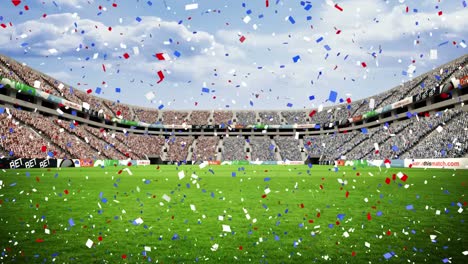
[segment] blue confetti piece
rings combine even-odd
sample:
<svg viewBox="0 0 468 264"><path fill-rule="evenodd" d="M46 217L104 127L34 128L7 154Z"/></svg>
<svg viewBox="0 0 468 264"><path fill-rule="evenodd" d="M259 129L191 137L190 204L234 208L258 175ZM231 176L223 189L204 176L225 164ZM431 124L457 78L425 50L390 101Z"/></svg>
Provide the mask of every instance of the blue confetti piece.
<svg viewBox="0 0 468 264"><path fill-rule="evenodd" d="M292 103L288 103L287 106L288 107L292 107L294 105Z"/></svg>
<svg viewBox="0 0 468 264"><path fill-rule="evenodd" d="M236 177L236 173L234 172L232 172L231 176L234 177Z"/></svg>
<svg viewBox="0 0 468 264"><path fill-rule="evenodd" d="M215 198L215 196L214 192L211 192L210 196L213 198Z"/></svg>
<svg viewBox="0 0 468 264"><path fill-rule="evenodd" d="M317 39L316 42L317 43L321 42L323 39L323 37L321 37Z"/></svg>
<svg viewBox="0 0 468 264"><path fill-rule="evenodd" d="M324 48L328 51L332 50L331 49L329 45L324 45Z"/></svg>
<svg viewBox="0 0 468 264"><path fill-rule="evenodd" d="M467 2L465 1L462 2L464 8L468 7L467 6Z"/></svg>
<svg viewBox="0 0 468 264"><path fill-rule="evenodd" d="M103 198L100 200L104 203L107 203L108 199L107 201L107 198Z"/></svg>
<svg viewBox="0 0 468 264"><path fill-rule="evenodd" d="M361 132L364 134L367 134L368 132L367 128L361 128Z"/></svg>
<svg viewBox="0 0 468 264"><path fill-rule="evenodd" d="M96 94L100 94L102 90L100 87L97 87L95 91Z"/></svg>
<svg viewBox="0 0 468 264"><path fill-rule="evenodd" d="M29 44L25 42L26 43L22 43L21 46L21 47L25 47L29 45Z"/></svg>
<svg viewBox="0 0 468 264"><path fill-rule="evenodd" d="M266 182L271 180L271 178L269 177L265 177L264 180Z"/></svg>
<svg viewBox="0 0 468 264"><path fill-rule="evenodd" d="M311 96L309 96L309 100L311 101L315 99L315 96L313 95Z"/></svg>
<svg viewBox="0 0 468 264"><path fill-rule="evenodd" d="M202 88L202 92L205 93L209 93L209 89L207 88Z"/></svg>
<svg viewBox="0 0 468 264"><path fill-rule="evenodd" d="M136 21L139 22L143 21L142 20L140 17L136 17Z"/></svg>
<svg viewBox="0 0 468 264"><path fill-rule="evenodd" d="M395 153L396 152L399 150L398 146L394 145L393 144L392 149Z"/></svg>
<svg viewBox="0 0 468 264"><path fill-rule="evenodd" d="M337 92L333 91L330 91L329 97L328 100L332 102L336 102L337 96Z"/></svg>
<svg viewBox="0 0 468 264"><path fill-rule="evenodd" d="M3 114L5 111L5 109L0 107L0 114Z"/></svg>
<svg viewBox="0 0 468 264"><path fill-rule="evenodd" d="M308 16L305 18L309 21L312 20L312 16Z"/></svg>
<svg viewBox="0 0 468 264"><path fill-rule="evenodd" d="M406 210L413 210L414 209L413 205L407 205L406 208Z"/></svg>
<svg viewBox="0 0 468 264"><path fill-rule="evenodd" d="M174 51L173 55L177 57L180 57L181 55L182 54L178 51Z"/></svg>
<svg viewBox="0 0 468 264"><path fill-rule="evenodd" d="M275 236L275 241L279 241L280 239L280 237L276 235Z"/></svg>
<svg viewBox="0 0 468 264"><path fill-rule="evenodd" d="M252 13L252 11L250 9L246 11L246 15L247 13L248 15Z"/></svg>
<svg viewBox="0 0 468 264"><path fill-rule="evenodd" d="M444 41L446 42L443 42L438 45L439 47L445 45L449 43L449 41Z"/></svg>
<svg viewBox="0 0 468 264"><path fill-rule="evenodd" d="M379 211L376 213L376 216L382 216L383 214L383 212Z"/></svg>
<svg viewBox="0 0 468 264"><path fill-rule="evenodd" d="M253 101L250 101L250 105L253 106L254 105Z"/></svg>
<svg viewBox="0 0 468 264"><path fill-rule="evenodd" d="M293 17L291 16L289 16L288 20L289 20L291 24L295 24L296 23Z"/></svg>
<svg viewBox="0 0 468 264"><path fill-rule="evenodd" d="M74 221L71 217L68 222L69 222L70 227L76 226L75 225Z"/></svg>
<svg viewBox="0 0 468 264"><path fill-rule="evenodd" d="M147 1L147 4L148 6L152 6L153 3L151 1Z"/></svg>
<svg viewBox="0 0 468 264"><path fill-rule="evenodd" d="M339 214L338 213L337 218L341 220L339 221L343 221L345 216L345 214Z"/></svg>
<svg viewBox="0 0 468 264"><path fill-rule="evenodd" d="M331 230L334 226L334 224L329 224L328 226Z"/></svg>
<svg viewBox="0 0 468 264"><path fill-rule="evenodd" d="M49 151L48 154L49 157L54 157L54 156L53 152Z"/></svg>
<svg viewBox="0 0 468 264"><path fill-rule="evenodd" d="M121 91L121 88L115 88L115 92L118 93L122 92Z"/></svg>
<svg viewBox="0 0 468 264"><path fill-rule="evenodd" d="M53 0L53 4L57 7L58 7L57 3L54 1Z"/></svg>
<svg viewBox="0 0 468 264"><path fill-rule="evenodd" d="M164 108L164 105L162 104L157 108L160 110Z"/></svg>
<svg viewBox="0 0 468 264"><path fill-rule="evenodd" d="M390 253L386 253L383 255L385 259L390 259L392 256L392 254Z"/></svg>
<svg viewBox="0 0 468 264"><path fill-rule="evenodd" d="M310 4L307 5L303 8L307 11L309 11L312 7L312 5Z"/></svg>
<svg viewBox="0 0 468 264"><path fill-rule="evenodd" d="M294 63L296 63L301 59L299 55L297 55L292 58Z"/></svg>

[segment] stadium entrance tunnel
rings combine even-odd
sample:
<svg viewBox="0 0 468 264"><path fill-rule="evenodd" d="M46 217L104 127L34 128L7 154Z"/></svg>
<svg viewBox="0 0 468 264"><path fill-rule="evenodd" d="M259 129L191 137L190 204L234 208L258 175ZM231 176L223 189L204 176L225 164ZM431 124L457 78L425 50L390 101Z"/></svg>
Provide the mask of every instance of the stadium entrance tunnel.
<svg viewBox="0 0 468 264"><path fill-rule="evenodd" d="M320 160L320 158L318 157L307 157L307 160L306 158L305 164L319 164Z"/></svg>
<svg viewBox="0 0 468 264"><path fill-rule="evenodd" d="M150 162L151 165L155 164L159 165L157 164L161 165L162 164L166 164L166 162L165 162L159 157L149 157L147 158L151 161Z"/></svg>

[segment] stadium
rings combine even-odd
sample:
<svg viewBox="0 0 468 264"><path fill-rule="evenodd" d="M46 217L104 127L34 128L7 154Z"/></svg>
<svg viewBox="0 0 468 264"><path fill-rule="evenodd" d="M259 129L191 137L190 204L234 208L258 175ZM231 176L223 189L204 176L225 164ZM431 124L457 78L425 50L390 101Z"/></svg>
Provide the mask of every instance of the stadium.
<svg viewBox="0 0 468 264"><path fill-rule="evenodd" d="M400 85L358 100L343 97L338 104L301 109L279 110L274 106L264 110L221 110L207 109L179 110L146 107L113 101L102 96L95 90L81 90L26 64L14 57L0 54L0 259L2 263L191 263L195 262L210 263L296 263L300 262L359 263L391 262L396 263L466 263L468 254L466 219L468 166L468 55L464 55L412 78ZM338 96L330 91L329 100L335 102Z"/></svg>

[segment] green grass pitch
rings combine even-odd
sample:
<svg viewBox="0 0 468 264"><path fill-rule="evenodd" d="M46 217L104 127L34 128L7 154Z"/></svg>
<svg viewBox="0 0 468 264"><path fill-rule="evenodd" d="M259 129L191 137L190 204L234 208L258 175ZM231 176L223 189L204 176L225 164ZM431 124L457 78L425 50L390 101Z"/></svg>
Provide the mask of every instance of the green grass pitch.
<svg viewBox="0 0 468 264"><path fill-rule="evenodd" d="M341 167L336 171L330 166L210 166L201 169L197 166L168 166L129 167L132 176L123 167L48 169L27 169L0 171L0 261L24 263L54 262L61 263L227 263L231 262L246 263L375 263L379 262L404 263L466 263L468 256L467 200L465 196L468 180L468 170L359 168ZM400 172L407 175L406 181L394 176Z"/></svg>

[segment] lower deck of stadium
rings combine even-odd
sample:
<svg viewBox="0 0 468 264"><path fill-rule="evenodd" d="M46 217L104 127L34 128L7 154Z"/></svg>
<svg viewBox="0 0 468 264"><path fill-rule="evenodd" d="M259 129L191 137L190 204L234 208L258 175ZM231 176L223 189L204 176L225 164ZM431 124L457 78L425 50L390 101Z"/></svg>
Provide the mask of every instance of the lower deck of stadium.
<svg viewBox="0 0 468 264"><path fill-rule="evenodd" d="M468 148L468 113L465 108L458 107L419 116L407 117L394 123L385 123L375 127L317 135L277 136L271 135L255 136L224 133L223 135L186 135L174 131L168 135L158 135L126 133L97 128L71 120L60 119L55 116L46 116L36 112L9 109L0 115L1 155L5 157L53 158L132 159L158 158L164 161L190 161L194 162L236 160L261 161L305 161L309 158L315 158L321 162L342 159L355 160L359 159L424 158L449 158L466 157Z"/></svg>

